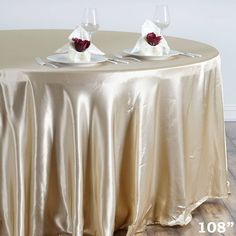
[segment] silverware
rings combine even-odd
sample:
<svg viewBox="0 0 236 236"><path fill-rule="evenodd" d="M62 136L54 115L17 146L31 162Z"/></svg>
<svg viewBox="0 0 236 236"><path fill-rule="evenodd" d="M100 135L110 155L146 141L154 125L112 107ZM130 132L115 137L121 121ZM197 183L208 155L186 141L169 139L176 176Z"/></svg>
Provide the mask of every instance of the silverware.
<svg viewBox="0 0 236 236"><path fill-rule="evenodd" d="M60 67L56 65L48 62L46 62L42 59L39 57L35 57L35 60L39 65L44 66L50 66L54 68L58 68Z"/></svg>
<svg viewBox="0 0 236 236"><path fill-rule="evenodd" d="M111 57L108 57L108 60L118 62L119 63L128 64L131 62L124 60Z"/></svg>
<svg viewBox="0 0 236 236"><path fill-rule="evenodd" d="M119 63L115 61L110 59L107 59L107 61L113 64L117 64L116 65Z"/></svg>
<svg viewBox="0 0 236 236"><path fill-rule="evenodd" d="M185 55L183 56L194 57L192 58L197 57L203 57L201 56L203 55L189 52L184 52L178 51L179 55Z"/></svg>
<svg viewBox="0 0 236 236"><path fill-rule="evenodd" d="M120 59L127 59L130 60L128 59L138 62L143 62L141 60L134 57L130 56L129 55L125 56L118 54L114 56Z"/></svg>

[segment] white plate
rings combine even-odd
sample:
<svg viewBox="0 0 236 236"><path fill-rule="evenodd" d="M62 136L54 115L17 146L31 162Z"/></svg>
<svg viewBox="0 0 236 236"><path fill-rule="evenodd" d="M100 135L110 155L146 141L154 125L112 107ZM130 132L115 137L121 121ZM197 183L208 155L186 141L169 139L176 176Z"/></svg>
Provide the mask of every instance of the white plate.
<svg viewBox="0 0 236 236"><path fill-rule="evenodd" d="M99 55L91 55L91 60L89 61L73 62L75 61L70 60L67 54L55 54L47 57L48 60L52 62L60 63L69 65L90 66L96 65L96 64L104 62L108 60L105 56Z"/></svg>
<svg viewBox="0 0 236 236"><path fill-rule="evenodd" d="M152 56L144 55L138 52L132 53L132 49L125 49L123 52L131 56L134 56L138 58L149 60L165 60L172 57L176 56L180 54L179 52L174 50L170 50L169 54L164 55L160 56Z"/></svg>

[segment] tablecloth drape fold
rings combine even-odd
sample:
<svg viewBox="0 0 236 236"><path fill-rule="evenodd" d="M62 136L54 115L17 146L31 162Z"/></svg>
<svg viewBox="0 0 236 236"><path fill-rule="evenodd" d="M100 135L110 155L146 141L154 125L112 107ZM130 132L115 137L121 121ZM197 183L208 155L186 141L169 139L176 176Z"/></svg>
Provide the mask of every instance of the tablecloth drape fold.
<svg viewBox="0 0 236 236"><path fill-rule="evenodd" d="M227 174L220 65L219 56L211 60L193 65L153 70L90 73L69 71L59 73L10 70L1 70L0 79L0 235L24 236L71 234L77 236L88 235L111 236L118 228L128 228L128 235L132 235L151 223L159 223L163 225L186 225L191 219L191 212L207 198L227 197Z"/></svg>

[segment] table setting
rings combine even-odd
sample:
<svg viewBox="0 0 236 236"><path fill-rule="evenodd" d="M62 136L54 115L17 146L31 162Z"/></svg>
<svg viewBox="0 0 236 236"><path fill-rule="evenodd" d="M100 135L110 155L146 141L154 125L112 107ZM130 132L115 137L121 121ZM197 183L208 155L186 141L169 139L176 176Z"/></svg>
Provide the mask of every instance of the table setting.
<svg viewBox="0 0 236 236"><path fill-rule="evenodd" d="M84 11L82 23L69 35L68 40L69 42L60 48L57 49L53 55L47 56L47 60L37 57L35 58L36 62L40 65L53 67L55 69L63 66L75 66L79 67L99 65L103 64L105 61L116 65L119 63L128 64L132 62L142 62L142 60L166 60L178 56L185 56L194 58L199 57L203 55L196 53L178 51L170 48L161 31L169 25L170 23L167 6L163 6L157 8L153 18L157 21L146 19L141 28L141 35L140 37L132 48L124 49L119 53L114 55L107 55L96 47L92 42L92 35L99 29L99 25L97 21L97 12L96 8L86 8ZM162 20L163 11L166 14Z"/></svg>
<svg viewBox="0 0 236 236"><path fill-rule="evenodd" d="M125 229L128 236L144 232L148 225L159 224L163 226L184 226L191 222L194 210L209 199L228 198L229 188L225 142L220 55L215 47L196 41L163 35L163 31L170 23L168 8L163 6L156 9L153 19L145 20L137 33L128 32L100 31L95 9L85 9L81 23L72 30L42 30L0 31L1 44L0 71L0 187L0 235L9 236L67 235L80 236L86 235L111 236L121 229ZM12 43L17 36L20 47Z"/></svg>

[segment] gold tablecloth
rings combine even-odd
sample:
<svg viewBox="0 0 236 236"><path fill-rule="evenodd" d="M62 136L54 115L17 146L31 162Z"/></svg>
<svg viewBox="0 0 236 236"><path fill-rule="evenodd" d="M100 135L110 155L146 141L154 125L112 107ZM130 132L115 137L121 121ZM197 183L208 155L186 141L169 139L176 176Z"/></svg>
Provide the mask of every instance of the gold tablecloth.
<svg viewBox="0 0 236 236"><path fill-rule="evenodd" d="M217 50L208 45L188 40L170 37L166 38L171 47L179 50L201 53L203 58L192 58L181 56L170 60L115 65L108 63L95 67L54 69L35 65L34 56L47 56L64 44L69 31L60 30L0 31L0 62L0 207L0 236L19 236L64 235L71 234L75 236L85 235L110 236L119 228L128 228L127 236L143 230L147 224L158 223L164 225L186 225L191 219L191 212L208 198L216 198L227 197L228 189L220 64L220 60ZM116 32L98 32L94 37L95 44L109 54L133 46L139 34Z"/></svg>

